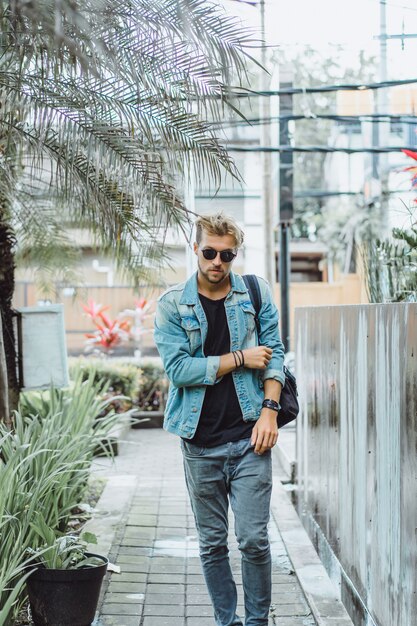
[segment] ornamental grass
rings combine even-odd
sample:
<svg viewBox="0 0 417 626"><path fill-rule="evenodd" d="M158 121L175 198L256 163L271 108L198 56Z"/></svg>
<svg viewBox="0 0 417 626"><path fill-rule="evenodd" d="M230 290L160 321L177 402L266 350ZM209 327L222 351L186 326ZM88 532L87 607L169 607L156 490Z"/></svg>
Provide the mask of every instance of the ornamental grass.
<svg viewBox="0 0 417 626"><path fill-rule="evenodd" d="M67 530L72 510L82 502L87 486L94 454L101 449L104 453L111 454L111 446L106 445L111 428L120 417L113 412L106 413L109 401L101 399L107 390L108 383L95 380L94 371L85 381L79 374L69 389L51 389L46 392L29 392L22 394L19 410L15 415L13 432L0 423L0 626L10 624L23 599L23 589L27 573L26 567L30 561L28 550L42 550L42 538L36 530L36 521L41 517L47 526L60 534Z"/></svg>

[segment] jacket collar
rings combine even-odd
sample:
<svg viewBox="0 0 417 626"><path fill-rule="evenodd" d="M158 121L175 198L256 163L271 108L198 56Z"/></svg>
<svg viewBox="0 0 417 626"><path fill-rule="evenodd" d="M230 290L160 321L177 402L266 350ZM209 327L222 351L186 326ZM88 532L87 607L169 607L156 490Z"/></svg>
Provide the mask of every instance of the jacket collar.
<svg viewBox="0 0 417 626"><path fill-rule="evenodd" d="M197 304L199 300L198 294L197 273L196 271L186 282L180 300L180 304L193 305ZM233 292L244 293L248 291L242 277L238 274L230 272L231 287L231 291Z"/></svg>

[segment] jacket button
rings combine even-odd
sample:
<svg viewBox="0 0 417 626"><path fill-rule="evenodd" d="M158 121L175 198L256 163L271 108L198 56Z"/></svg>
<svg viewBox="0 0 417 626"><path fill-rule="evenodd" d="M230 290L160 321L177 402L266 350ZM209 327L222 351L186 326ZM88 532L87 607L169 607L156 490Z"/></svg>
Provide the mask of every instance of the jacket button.
<svg viewBox="0 0 417 626"><path fill-rule="evenodd" d="M197 408L195 407L193 407L192 410L192 412L197 412Z"/></svg>

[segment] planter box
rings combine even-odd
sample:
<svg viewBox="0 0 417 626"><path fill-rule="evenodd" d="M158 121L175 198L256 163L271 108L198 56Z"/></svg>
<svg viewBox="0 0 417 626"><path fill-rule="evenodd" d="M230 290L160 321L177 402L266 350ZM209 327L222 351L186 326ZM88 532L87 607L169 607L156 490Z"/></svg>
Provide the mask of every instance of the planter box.
<svg viewBox="0 0 417 626"><path fill-rule="evenodd" d="M161 428L163 425L164 415L164 411L135 411L131 413L131 428L137 429L142 428Z"/></svg>

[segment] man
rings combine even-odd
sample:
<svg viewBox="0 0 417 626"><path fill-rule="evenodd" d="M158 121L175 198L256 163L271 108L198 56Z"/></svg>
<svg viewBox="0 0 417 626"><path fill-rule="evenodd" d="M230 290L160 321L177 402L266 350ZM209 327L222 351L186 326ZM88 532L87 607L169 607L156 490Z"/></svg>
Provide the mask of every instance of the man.
<svg viewBox="0 0 417 626"><path fill-rule="evenodd" d="M230 270L245 236L233 219L220 213L210 216L200 216L196 221L196 239L194 251L198 259L198 271L186 282L170 288L159 298L155 323L155 338L170 384L164 424L165 429L180 436L186 481L198 533L202 567L213 606L217 626L244 626L236 613L237 593L229 562L227 541L229 500L235 517L235 531L241 554L246 626L267 626L271 595L271 557L267 530L272 484L271 451L278 438L277 417L281 387L285 380L283 372L283 348L278 329L278 313L266 281L259 279L262 305L258 317L259 336L253 307L243 278Z"/></svg>

